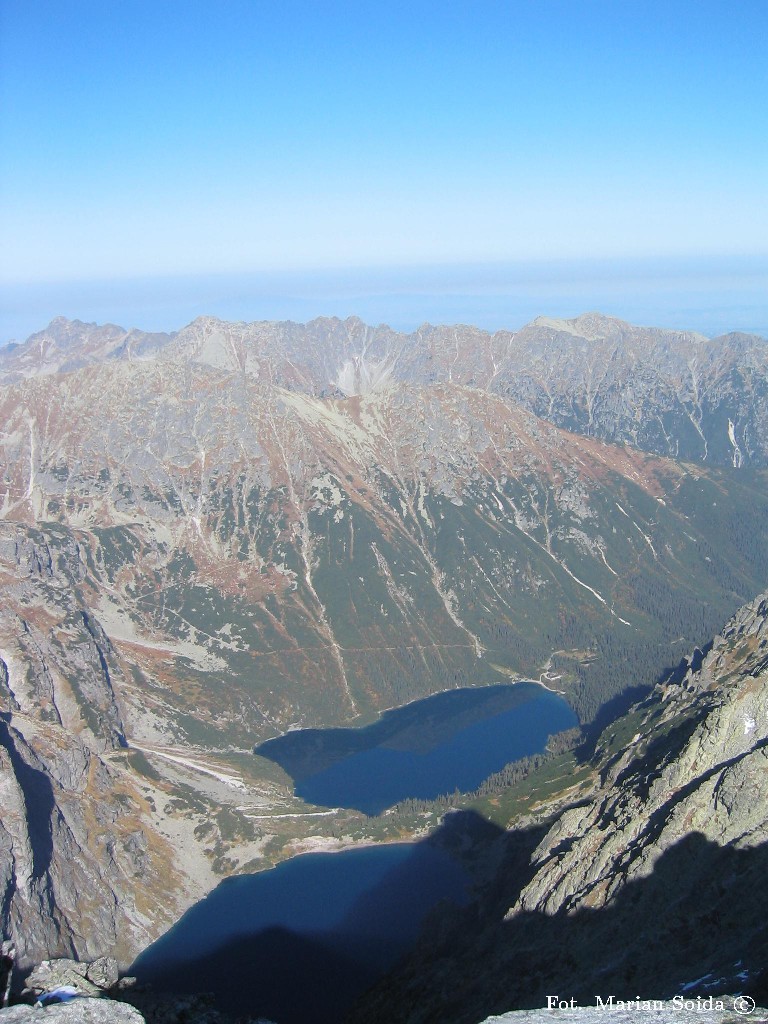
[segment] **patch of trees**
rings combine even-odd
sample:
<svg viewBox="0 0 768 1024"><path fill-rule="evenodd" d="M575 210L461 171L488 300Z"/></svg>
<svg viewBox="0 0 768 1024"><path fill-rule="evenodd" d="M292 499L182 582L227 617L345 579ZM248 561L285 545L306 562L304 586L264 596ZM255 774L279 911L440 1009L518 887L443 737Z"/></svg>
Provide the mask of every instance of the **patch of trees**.
<svg viewBox="0 0 768 1024"><path fill-rule="evenodd" d="M558 756L577 747L582 737L582 732L579 726L548 736L547 748L544 753L528 756L509 763L500 770L488 776L476 789L464 793L456 789L452 794L444 794L430 800L415 798L408 798L397 803L385 813L388 819L407 819L426 814L443 814L452 809L465 806L475 800L494 796L521 782L548 762Z"/></svg>

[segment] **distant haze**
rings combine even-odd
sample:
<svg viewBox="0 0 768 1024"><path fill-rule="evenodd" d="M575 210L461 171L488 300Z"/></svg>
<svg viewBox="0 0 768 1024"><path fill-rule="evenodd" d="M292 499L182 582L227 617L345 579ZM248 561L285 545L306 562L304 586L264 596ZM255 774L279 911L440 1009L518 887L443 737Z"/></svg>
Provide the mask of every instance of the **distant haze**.
<svg viewBox="0 0 768 1024"><path fill-rule="evenodd" d="M539 315L571 317L592 309L636 323L697 331L709 336L736 330L768 335L768 257L732 259L607 261L566 261L401 268L343 268L309 272L205 275L27 284L8 289L0 300L0 343L26 339L57 315L148 330L175 331L199 315L213 315L225 320L292 320L304 322L320 315L358 316L370 324L386 323L398 330L410 331L422 323L470 323L487 330L515 329Z"/></svg>
<svg viewBox="0 0 768 1024"><path fill-rule="evenodd" d="M172 0L103 4L96 0L4 0L0 14L0 121L4 129L0 168L0 286L6 290L0 341L40 328L54 314L173 329L201 312L243 319L355 314L409 328L425 319L513 327L540 313L571 316L591 307L631 320L712 331L765 328L763 290L768 253L768 136L765 131L767 4L762 0L676 0L581 0L416 0L406 3L229 0L224 4Z"/></svg>

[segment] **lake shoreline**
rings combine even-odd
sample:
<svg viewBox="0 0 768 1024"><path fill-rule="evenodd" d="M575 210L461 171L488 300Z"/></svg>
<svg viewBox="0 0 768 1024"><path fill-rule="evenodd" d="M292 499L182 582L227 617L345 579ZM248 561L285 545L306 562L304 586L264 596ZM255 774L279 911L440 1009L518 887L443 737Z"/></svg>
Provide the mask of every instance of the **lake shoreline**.
<svg viewBox="0 0 768 1024"><path fill-rule="evenodd" d="M404 800L432 801L455 791L470 792L509 763L544 752L550 735L573 727L578 723L572 708L547 680L541 679L448 691L389 713L389 719L360 730L347 729L315 730L292 734L284 743L274 741L257 752L276 761L294 780L295 795L314 807L351 809L375 817Z"/></svg>

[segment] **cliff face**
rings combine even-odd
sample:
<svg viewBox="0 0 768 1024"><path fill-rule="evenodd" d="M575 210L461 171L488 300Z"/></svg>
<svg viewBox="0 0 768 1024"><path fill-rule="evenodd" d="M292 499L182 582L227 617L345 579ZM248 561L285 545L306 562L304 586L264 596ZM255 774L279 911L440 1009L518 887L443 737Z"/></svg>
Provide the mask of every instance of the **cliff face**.
<svg viewBox="0 0 768 1024"><path fill-rule="evenodd" d="M548 994L594 1006L595 996L670 998L680 993L742 992L764 970L768 941L764 919L768 861L768 714L768 599L764 597L741 610L716 640L703 662L680 681L662 686L604 734L595 756L596 781L593 791L571 806L542 808L545 835L532 823L499 841L497 855L501 863L476 905L423 943L406 967L373 992L353 1020L384 1021L392 1006L409 1007L399 1019L410 1022L438 1020L454 997L450 1020L473 1024L487 1015L521 1007L545 1006ZM520 864L520 848L528 851Z"/></svg>
<svg viewBox="0 0 768 1024"><path fill-rule="evenodd" d="M125 764L123 724L113 686L119 671L110 642L96 619L77 599L77 586L85 577L81 551L63 537L54 549L39 535L14 536L5 531L0 538L4 599L0 614L0 860L0 896L4 929L13 939L21 962L29 962L51 951L85 958L113 948L123 960L170 918L171 907L152 906L152 888L169 896L172 851L147 832L146 801Z"/></svg>
<svg viewBox="0 0 768 1024"><path fill-rule="evenodd" d="M507 915L534 908L550 914L586 907L604 907L625 884L651 876L659 857L693 832L719 847L745 850L758 847L768 839L765 791L768 762L768 600L764 597L744 608L721 634L697 671L689 671L681 683L665 686L635 713L637 728L626 749L615 755L605 754L600 769L603 784L589 803L561 814L536 851L532 862L537 871ZM616 728L626 729L627 719Z"/></svg>

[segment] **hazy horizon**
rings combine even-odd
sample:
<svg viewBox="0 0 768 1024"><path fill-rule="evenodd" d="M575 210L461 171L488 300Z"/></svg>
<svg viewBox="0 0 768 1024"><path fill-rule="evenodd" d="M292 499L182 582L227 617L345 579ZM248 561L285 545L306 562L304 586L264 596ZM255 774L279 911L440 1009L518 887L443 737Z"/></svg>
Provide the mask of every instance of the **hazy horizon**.
<svg viewBox="0 0 768 1024"><path fill-rule="evenodd" d="M767 76L763 50L768 24L768 4L747 0L735 7L719 1L522 0L353 2L168 0L105 4L100 0L6 0L0 7L0 118L3 124L3 159L0 163L0 341L24 338L57 314L170 330L204 312L232 319L305 319L322 314L349 315L406 328L427 320L512 328L540 313L572 316L592 307L634 321L715 333L736 328L765 331L768 252L768 135L764 132Z"/></svg>
<svg viewBox="0 0 768 1024"><path fill-rule="evenodd" d="M58 316L150 331L174 331L203 314L230 321L289 320L304 322L319 316L357 316L371 324L385 323L397 330L410 331L424 323L468 323L486 330L517 329L539 315L569 318L593 310L642 325L699 331L709 337L737 330L768 335L768 319L764 298L768 288L768 259L741 259L715 260L556 261L522 264L492 264L397 268L339 268L314 272L188 275L16 285L0 303L0 345L25 340Z"/></svg>

